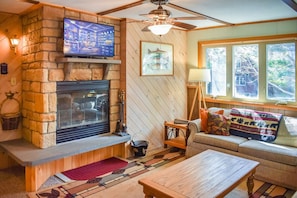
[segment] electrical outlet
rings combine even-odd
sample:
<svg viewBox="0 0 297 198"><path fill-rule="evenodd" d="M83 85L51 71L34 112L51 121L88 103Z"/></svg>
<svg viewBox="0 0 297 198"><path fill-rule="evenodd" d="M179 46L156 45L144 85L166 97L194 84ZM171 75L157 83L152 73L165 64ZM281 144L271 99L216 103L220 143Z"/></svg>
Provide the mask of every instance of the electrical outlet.
<svg viewBox="0 0 297 198"><path fill-rule="evenodd" d="M10 82L12 86L15 86L16 84L16 79L17 78L13 77L11 78L11 82Z"/></svg>

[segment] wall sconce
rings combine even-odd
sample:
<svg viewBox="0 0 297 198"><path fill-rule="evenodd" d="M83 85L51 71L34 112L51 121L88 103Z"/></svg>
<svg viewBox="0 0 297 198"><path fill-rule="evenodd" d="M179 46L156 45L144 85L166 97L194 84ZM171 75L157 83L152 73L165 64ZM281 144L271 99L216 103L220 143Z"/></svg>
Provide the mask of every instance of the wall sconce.
<svg viewBox="0 0 297 198"><path fill-rule="evenodd" d="M17 47L19 43L19 39L16 38L16 34L14 37L10 39L11 44L11 48L14 49L15 55L17 51Z"/></svg>

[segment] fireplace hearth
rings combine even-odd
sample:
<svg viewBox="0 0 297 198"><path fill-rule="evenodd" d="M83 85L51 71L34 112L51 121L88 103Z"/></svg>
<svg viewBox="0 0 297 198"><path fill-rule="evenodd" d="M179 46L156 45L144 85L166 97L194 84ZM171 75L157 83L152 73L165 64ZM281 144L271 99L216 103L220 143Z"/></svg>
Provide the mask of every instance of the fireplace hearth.
<svg viewBox="0 0 297 198"><path fill-rule="evenodd" d="M101 80L97 81L67 81L57 82L57 125L56 144L67 142L88 137L95 136L101 134L110 132L109 111L109 94L110 84L109 80Z"/></svg>

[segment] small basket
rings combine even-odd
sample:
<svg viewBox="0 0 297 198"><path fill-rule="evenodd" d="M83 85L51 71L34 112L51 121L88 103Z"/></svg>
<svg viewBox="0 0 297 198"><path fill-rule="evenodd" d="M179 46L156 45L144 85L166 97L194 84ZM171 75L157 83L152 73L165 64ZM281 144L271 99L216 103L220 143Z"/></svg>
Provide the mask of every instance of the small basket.
<svg viewBox="0 0 297 198"><path fill-rule="evenodd" d="M1 115L2 129L5 130L13 130L18 128L19 123L21 116L21 114L19 113L5 113L7 114L3 114Z"/></svg>
<svg viewBox="0 0 297 198"><path fill-rule="evenodd" d="M14 98L13 97L15 93L13 93L10 91L11 92L7 92L6 95L7 98L0 104L0 121L2 124L2 130L13 130L17 129L21 118L20 108L20 104L18 100ZM2 107L3 107L5 102L9 101L10 99L18 104L19 112L3 113L2 112Z"/></svg>

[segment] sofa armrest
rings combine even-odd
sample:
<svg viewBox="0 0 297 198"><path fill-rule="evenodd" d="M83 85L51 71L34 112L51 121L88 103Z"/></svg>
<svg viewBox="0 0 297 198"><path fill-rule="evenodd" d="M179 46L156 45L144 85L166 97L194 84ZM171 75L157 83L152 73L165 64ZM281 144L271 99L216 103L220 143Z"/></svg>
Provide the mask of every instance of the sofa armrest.
<svg viewBox="0 0 297 198"><path fill-rule="evenodd" d="M187 145L190 145L193 141L196 133L200 132L201 124L201 119L194 119L196 120L189 121L188 124L189 136L187 140Z"/></svg>

